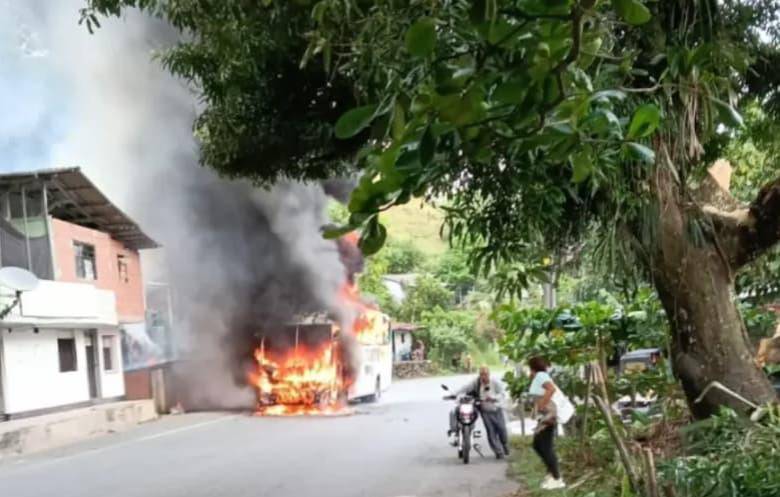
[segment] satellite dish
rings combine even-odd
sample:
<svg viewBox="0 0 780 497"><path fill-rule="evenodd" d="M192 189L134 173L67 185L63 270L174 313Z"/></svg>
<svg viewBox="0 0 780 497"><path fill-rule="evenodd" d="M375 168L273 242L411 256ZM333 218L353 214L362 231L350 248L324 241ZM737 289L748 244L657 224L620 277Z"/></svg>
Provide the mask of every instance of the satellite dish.
<svg viewBox="0 0 780 497"><path fill-rule="evenodd" d="M39 282L38 278L31 272L22 268L9 266L9 267L0 268L0 284L17 292L31 291L38 287Z"/></svg>

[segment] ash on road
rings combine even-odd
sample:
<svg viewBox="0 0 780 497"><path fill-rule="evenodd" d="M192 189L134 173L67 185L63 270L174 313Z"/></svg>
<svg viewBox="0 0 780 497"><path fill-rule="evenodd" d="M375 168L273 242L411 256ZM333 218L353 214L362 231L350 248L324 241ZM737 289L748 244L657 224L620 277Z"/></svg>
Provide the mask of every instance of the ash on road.
<svg viewBox="0 0 780 497"><path fill-rule="evenodd" d="M133 430L35 456L4 461L0 466L0 494L16 497L218 497L468 497L503 497L516 488L506 477L506 464L495 459L485 444L485 458L473 457L472 464L463 465L446 442L447 414L453 404L441 400L440 379L397 381L378 404L358 405L354 416L315 418L265 418L233 413L200 413L168 417ZM444 380L452 386L458 386L468 378L458 377Z"/></svg>

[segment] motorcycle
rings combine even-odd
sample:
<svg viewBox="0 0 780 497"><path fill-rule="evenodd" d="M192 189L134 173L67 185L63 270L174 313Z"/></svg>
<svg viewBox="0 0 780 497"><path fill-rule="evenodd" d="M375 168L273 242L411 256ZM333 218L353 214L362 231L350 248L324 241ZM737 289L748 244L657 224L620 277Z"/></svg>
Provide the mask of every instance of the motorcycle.
<svg viewBox="0 0 780 497"><path fill-rule="evenodd" d="M482 458L481 445L474 440L481 437L481 432L475 429L476 422L479 417L479 402L474 395L463 395L458 398L456 395L446 395L443 400L457 400L456 415L457 425L456 434L456 443L452 444L458 448L458 457L463 460L463 464L468 464L470 459L470 454L472 447ZM442 389L449 392L449 388L445 385L441 385Z"/></svg>

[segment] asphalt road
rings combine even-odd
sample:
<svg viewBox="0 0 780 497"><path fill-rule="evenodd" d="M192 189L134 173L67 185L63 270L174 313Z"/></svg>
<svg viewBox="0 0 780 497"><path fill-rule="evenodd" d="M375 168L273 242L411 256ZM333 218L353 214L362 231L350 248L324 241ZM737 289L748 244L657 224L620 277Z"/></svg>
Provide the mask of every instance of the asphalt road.
<svg viewBox="0 0 780 497"><path fill-rule="evenodd" d="M453 404L441 400L440 378L396 382L379 403L357 405L353 416L325 418L263 418L234 413L197 413L166 417L123 433L111 435L73 446L25 458L8 460L0 464L0 495L12 497L334 497L504 497L516 488L506 477L506 463L496 460L485 446L485 458L474 457L471 464L465 466L457 459L455 450L446 444L447 413ZM465 377L445 379L451 386L462 384Z"/></svg>

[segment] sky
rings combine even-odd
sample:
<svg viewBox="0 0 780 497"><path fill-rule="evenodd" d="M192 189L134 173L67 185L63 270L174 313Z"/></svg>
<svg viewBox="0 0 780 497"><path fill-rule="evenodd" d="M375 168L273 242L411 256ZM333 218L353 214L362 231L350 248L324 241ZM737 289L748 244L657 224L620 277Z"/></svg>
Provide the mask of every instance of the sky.
<svg viewBox="0 0 780 497"><path fill-rule="evenodd" d="M67 138L68 115L73 111L67 105L70 90L67 80L51 62L51 54L39 34L29 27L32 12L18 7L19 3L2 0L2 10L11 14L0 17L0 58L2 65L0 76L0 162L0 171L13 171L51 167L53 145Z"/></svg>
<svg viewBox="0 0 780 497"><path fill-rule="evenodd" d="M172 30L133 11L118 19L106 19L93 36L79 23L79 9L85 5L84 0L0 0L0 100L0 172L79 166L112 200L132 215L138 204L138 188L144 188L143 194L164 194L163 187L151 179L175 162L182 163L182 156L194 165L196 161L196 147L190 130L197 100L184 85L165 72L153 58L153 52L173 40Z"/></svg>

